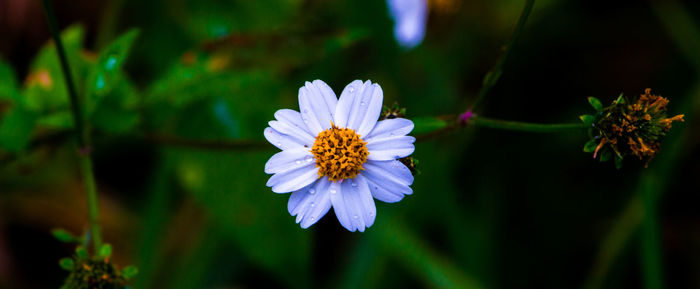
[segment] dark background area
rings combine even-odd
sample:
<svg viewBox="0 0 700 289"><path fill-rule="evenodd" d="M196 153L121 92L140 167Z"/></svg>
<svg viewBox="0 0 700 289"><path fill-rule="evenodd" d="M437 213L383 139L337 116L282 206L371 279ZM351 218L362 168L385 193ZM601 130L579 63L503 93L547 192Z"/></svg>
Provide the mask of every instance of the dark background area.
<svg viewBox="0 0 700 289"><path fill-rule="evenodd" d="M700 288L700 183L699 124L694 115L700 108L700 52L686 47L700 47L700 3L696 1L538 1L505 67L501 79L488 96L483 116L540 123L576 123L580 114L592 113L585 97L595 96L607 105L620 95L637 96L647 87L670 100L669 114L686 114L686 123L676 123L649 167L630 158L619 171L611 162L602 164L580 149L589 137L581 132L542 134L467 127L417 144L414 157L420 161L412 195L395 204L377 203L377 220L365 233L347 233L331 211L309 230L300 229L286 211L287 195L274 194L265 185L264 163L275 151L274 146L253 150L209 150L156 141L148 136L165 135L204 140L263 139L262 132L278 108L298 109L297 92L305 80L324 79L337 93L354 79L370 79L383 87L385 103L399 102L411 118L462 113L480 90L483 76L496 62L515 25L524 1L431 1L425 41L414 50L404 51L393 40L392 23L384 1L184 1L54 1L61 29L80 23L84 31L83 51L88 59L130 28L141 29L125 65L125 78L130 83L129 94L140 100L138 125L116 132L96 124L92 135L104 239L114 247L114 263L136 265L140 272L131 288L640 288L645 283L641 257L639 191L651 182L658 195L661 254L665 288ZM59 226L79 235L86 227L87 210L72 139L63 138L26 149L0 164L0 288L59 288L67 273L58 266L58 259L71 255L75 247L55 241L49 231ZM50 37L39 0L0 0L0 60L12 67L19 85L29 86L33 60ZM59 129L37 128L36 138ZM682 26L687 16L694 26ZM9 110L0 105L0 118Z"/></svg>

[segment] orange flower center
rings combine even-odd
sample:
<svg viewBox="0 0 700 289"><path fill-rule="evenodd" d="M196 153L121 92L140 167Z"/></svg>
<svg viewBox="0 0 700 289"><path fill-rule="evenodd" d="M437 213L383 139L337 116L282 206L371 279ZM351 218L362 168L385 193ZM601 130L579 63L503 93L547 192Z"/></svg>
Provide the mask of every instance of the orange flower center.
<svg viewBox="0 0 700 289"><path fill-rule="evenodd" d="M366 161L369 153L366 147L366 144L354 130L346 128L339 128L332 124L332 127L319 133L311 150L316 160L316 165L319 169L318 173L319 177L326 176L332 181L355 178L363 168L362 166Z"/></svg>

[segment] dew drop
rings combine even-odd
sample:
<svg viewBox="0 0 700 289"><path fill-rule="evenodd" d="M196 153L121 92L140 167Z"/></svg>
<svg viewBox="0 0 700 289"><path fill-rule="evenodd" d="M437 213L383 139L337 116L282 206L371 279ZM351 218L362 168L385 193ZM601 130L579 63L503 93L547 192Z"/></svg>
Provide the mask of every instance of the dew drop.
<svg viewBox="0 0 700 289"><path fill-rule="evenodd" d="M283 143L279 142L278 141L277 146L281 147L283 145L281 144Z"/></svg>
<svg viewBox="0 0 700 289"><path fill-rule="evenodd" d="M306 155L305 160L307 163L313 161L313 157L309 156L307 156Z"/></svg>
<svg viewBox="0 0 700 289"><path fill-rule="evenodd" d="M350 87L349 90L350 93L354 92L355 88L354 87Z"/></svg>
<svg viewBox="0 0 700 289"><path fill-rule="evenodd" d="M313 202L311 202L310 205L311 208L315 207L315 203Z"/></svg>
<svg viewBox="0 0 700 289"><path fill-rule="evenodd" d="M364 106L366 104L363 100L360 104L362 106Z"/></svg>
<svg viewBox="0 0 700 289"><path fill-rule="evenodd" d="M336 194L338 192L334 189L330 189L330 193L332 194Z"/></svg>
<svg viewBox="0 0 700 289"><path fill-rule="evenodd" d="M310 217L310 220L313 221L315 220L315 217Z"/></svg>
<svg viewBox="0 0 700 289"><path fill-rule="evenodd" d="M301 161L300 160L296 160L295 162L297 165L301 164Z"/></svg>
<svg viewBox="0 0 700 289"><path fill-rule="evenodd" d="M106 60L105 65L105 69L110 70L114 69L116 67L117 61L117 57L115 56L111 56Z"/></svg>
<svg viewBox="0 0 700 289"><path fill-rule="evenodd" d="M315 188L314 190L313 188L309 190L309 194L313 195L314 194L316 193Z"/></svg>
<svg viewBox="0 0 700 289"><path fill-rule="evenodd" d="M351 186L353 187L357 187L358 186L357 182L353 180L352 182L351 180Z"/></svg>
<svg viewBox="0 0 700 289"><path fill-rule="evenodd" d="M360 217L358 215L354 215L353 217L354 219L358 219Z"/></svg>

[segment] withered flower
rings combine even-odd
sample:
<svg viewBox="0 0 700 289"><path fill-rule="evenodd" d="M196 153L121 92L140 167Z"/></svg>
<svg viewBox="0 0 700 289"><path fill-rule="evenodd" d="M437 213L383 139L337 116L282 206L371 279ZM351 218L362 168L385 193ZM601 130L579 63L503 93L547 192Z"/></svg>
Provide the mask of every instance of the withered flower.
<svg viewBox="0 0 700 289"><path fill-rule="evenodd" d="M621 168L623 157L632 155L645 162L645 168L660 150L660 141L670 129L674 121L684 122L682 114L667 118L667 112L668 99L651 93L651 89L647 88L639 97L631 101L622 95L609 106L604 108L598 99L592 97L588 99L591 105L598 111L596 115L585 115L580 117L585 123L590 124L593 138L584 146L584 152L592 152L594 158L600 157L600 161L606 161L614 156L616 166Z"/></svg>

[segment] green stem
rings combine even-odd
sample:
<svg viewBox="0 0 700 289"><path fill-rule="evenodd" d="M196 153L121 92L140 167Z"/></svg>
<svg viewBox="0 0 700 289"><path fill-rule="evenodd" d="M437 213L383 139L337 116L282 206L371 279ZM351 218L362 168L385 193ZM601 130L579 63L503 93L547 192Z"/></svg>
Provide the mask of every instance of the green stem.
<svg viewBox="0 0 700 289"><path fill-rule="evenodd" d="M85 185L88 207L88 219L95 252L97 252L102 244L100 227L98 221L99 214L97 192L92 166L92 161L90 157L90 149L87 141L88 137L88 132L85 127L83 115L80 102L74 84L71 71L59 32L59 27L57 23L52 4L50 0L41 0L47 17L49 26L56 48L70 99L71 111L73 116L75 128L75 133L78 146L78 153L80 157L82 175L85 181Z"/></svg>
<svg viewBox="0 0 700 289"><path fill-rule="evenodd" d="M541 133L548 133L569 131L586 129L588 126L582 123L547 124L541 124L521 122L501 120L475 116L469 119L468 124L477 126L501 129L521 131Z"/></svg>
<svg viewBox="0 0 700 289"><path fill-rule="evenodd" d="M74 84L71 71L60 36L59 27L56 20L52 4L50 0L42 0L43 6L46 13L51 34L52 34L60 62L66 85L68 89L70 100L71 109L75 124L76 138L80 149L84 149L86 146L86 137L84 127L84 122L79 100Z"/></svg>
<svg viewBox="0 0 700 289"><path fill-rule="evenodd" d="M515 43L522 31L534 5L535 0L527 0L511 38L504 48L504 52L495 65L484 77L481 89L476 99L469 109L472 111L476 111L484 100L486 96L498 81L502 73L505 62L510 54Z"/></svg>
<svg viewBox="0 0 700 289"><path fill-rule="evenodd" d="M95 252L97 252L102 245L101 230L98 219L99 215L99 209L96 184L95 182L92 165L92 161L90 157L86 155L87 156L81 156L81 167L83 178L84 176L86 194L88 205L88 219Z"/></svg>

